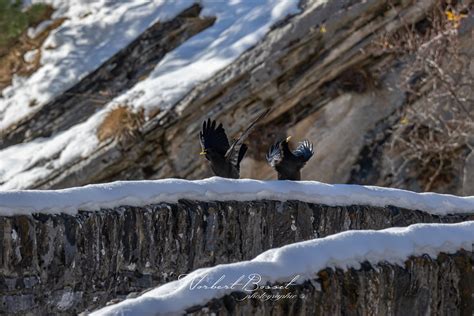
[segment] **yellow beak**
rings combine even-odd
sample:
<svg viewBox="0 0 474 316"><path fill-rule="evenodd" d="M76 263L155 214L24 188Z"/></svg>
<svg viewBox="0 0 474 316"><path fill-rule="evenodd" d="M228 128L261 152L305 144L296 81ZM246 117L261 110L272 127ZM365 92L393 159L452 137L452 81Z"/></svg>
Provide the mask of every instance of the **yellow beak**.
<svg viewBox="0 0 474 316"><path fill-rule="evenodd" d="M288 136L286 139L286 142L289 142L292 136Z"/></svg>
<svg viewBox="0 0 474 316"><path fill-rule="evenodd" d="M200 155L205 155L206 153L206 152L204 149L201 153L200 151Z"/></svg>

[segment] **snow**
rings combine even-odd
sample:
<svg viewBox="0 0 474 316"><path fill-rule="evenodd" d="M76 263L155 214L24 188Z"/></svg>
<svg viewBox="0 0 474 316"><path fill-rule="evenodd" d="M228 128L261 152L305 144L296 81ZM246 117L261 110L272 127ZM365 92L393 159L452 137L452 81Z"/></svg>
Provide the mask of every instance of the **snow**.
<svg viewBox="0 0 474 316"><path fill-rule="evenodd" d="M46 20L42 22L41 22L37 27L33 28L32 27L28 28L27 33L27 34L29 38L34 39L40 34L48 28L53 22L52 20Z"/></svg>
<svg viewBox="0 0 474 316"><path fill-rule="evenodd" d="M146 80L141 82L114 101L120 103L132 103L136 107L141 107L152 111L155 107L168 108L175 104L186 93L199 83L208 79L214 74L228 65L248 49L257 43L269 30L271 26L289 14L298 13L297 5L298 1L291 0L287 1L275 0L243 1L236 0L227 1L202 0L201 4L204 9L200 16L217 16L215 24L187 41L164 58Z"/></svg>
<svg viewBox="0 0 474 316"><path fill-rule="evenodd" d="M0 131L29 114L75 84L132 41L150 26L158 20L164 21L173 17L193 3L189 0L171 1L160 0L152 1L114 1L102 0L98 1L78 0L74 1L52 0L42 0L31 3L50 3L56 10L52 18L63 18L67 19L60 27L52 32L45 41L41 49L41 67L29 77L17 80L5 91L0 99ZM29 36L34 37L47 27L49 22L45 21L36 28L28 31ZM38 104L33 108L28 105L34 100Z"/></svg>
<svg viewBox="0 0 474 316"><path fill-rule="evenodd" d="M333 185L312 181L264 181L245 179L237 180L215 177L207 179L191 181L179 179L173 179L138 181L121 181L60 190L25 190L0 192L0 215L6 216L30 214L37 212L53 214L64 213L74 215L79 210L93 211L127 205L134 206L141 206L163 202L175 203L181 199L204 201L238 201L271 200L283 201L292 200L338 206L351 205L361 205L384 206L391 205L403 208L420 210L439 215L454 213L474 213L474 197L461 197L450 195L431 193L418 193L397 189L367 186L339 184Z"/></svg>
<svg viewBox="0 0 474 316"><path fill-rule="evenodd" d="M25 53L23 57L24 61L28 63L32 63L35 59L39 51L36 48Z"/></svg>
<svg viewBox="0 0 474 316"><path fill-rule="evenodd" d="M100 111L99 115L94 115L85 122L77 125L65 132L59 134L50 139L38 139L29 143L25 143L12 146L0 151L0 183L5 182L0 188L5 190L28 185L50 174L53 170L57 169L78 157L85 157L91 154L99 142L95 134L96 126L106 113ZM38 164L40 161L53 156L57 158L51 160L48 164L43 166Z"/></svg>
<svg viewBox="0 0 474 316"><path fill-rule="evenodd" d="M474 220L457 224L417 224L402 228L391 228L377 231L371 230L348 231L318 239L296 243L266 251L252 260L199 269L180 279L163 285L135 298L126 300L117 304L106 307L90 315L141 315L178 314L193 306L201 305L235 291L239 291L251 296L253 285L263 286L276 283L293 284L316 278L316 273L327 267L345 269L352 268L359 269L361 262L367 261L373 264L384 262L402 265L411 256L420 256L426 254L434 258L440 253L454 253L462 248L470 250L474 241ZM238 279L240 284L232 286Z"/></svg>
<svg viewBox="0 0 474 316"><path fill-rule="evenodd" d="M146 79L113 100L86 121L50 137L12 146L0 151L0 190L27 188L52 174L59 169L91 154L99 144L96 135L96 130L109 110L121 104L152 111L157 107L168 109L174 106L185 94L239 57L246 50L253 46L270 30L271 26L280 21L290 14L298 12L298 1L291 0L225 1L202 0L198 2L203 6L202 16L213 16L217 18L213 26L196 35L165 56ZM41 50L41 67L28 78L14 76L12 85L4 89L0 102L0 131L34 111L76 83L139 35L157 19L161 21L171 18L194 3L190 0L172 1L145 1L123 2L102 0L91 3L87 0L65 1L46 1L58 8L53 18L67 17L66 21L47 38ZM47 166L37 165L41 161L50 161ZM36 107L28 106L35 100Z"/></svg>
<svg viewBox="0 0 474 316"><path fill-rule="evenodd" d="M12 228L11 237L13 241L17 241L18 237L18 234L14 228L13 230Z"/></svg>

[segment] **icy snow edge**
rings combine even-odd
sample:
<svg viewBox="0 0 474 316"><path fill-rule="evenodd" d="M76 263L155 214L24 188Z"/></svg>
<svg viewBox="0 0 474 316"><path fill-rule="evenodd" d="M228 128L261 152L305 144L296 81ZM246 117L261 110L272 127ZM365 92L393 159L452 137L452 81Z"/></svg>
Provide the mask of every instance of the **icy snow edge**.
<svg viewBox="0 0 474 316"><path fill-rule="evenodd" d="M462 248L469 249L474 241L474 220L457 224L417 224L404 228L391 228L378 231L368 230L344 232L319 239L296 243L266 251L250 261L220 265L210 268L199 269L179 280L165 284L134 299L128 299L118 304L106 307L90 315L142 315L175 314L183 312L188 308L205 304L214 298L218 298L240 289L252 289L245 286L245 281L241 281L241 287L237 286L232 289L198 289L193 286L202 279L200 286L204 285L210 287L224 275L225 279L219 285L231 284L243 276L257 275L261 278L257 285L274 284L281 281L287 283L297 278L295 283L300 283L306 280L316 278L315 274L326 267L347 269L351 267L360 268L360 262L367 261L375 265L382 261L401 265L411 256L418 256L426 254L434 258L441 252L453 253Z"/></svg>
<svg viewBox="0 0 474 316"><path fill-rule="evenodd" d="M336 206L355 205L366 205L383 207L389 205L410 209L419 210L440 215L459 213L474 213L474 196L466 197L432 193L418 193L397 189L367 186L340 184L333 185L312 181L264 181L245 179L237 180L215 177L207 179L191 181L178 179L150 180L146 181L121 181L60 190L24 190L0 192L0 216L26 215L39 212L52 214L63 213L74 215L79 210L91 211L127 205L132 206L141 206L163 202L174 203L181 199L204 201L235 201L274 200L283 201L292 200Z"/></svg>

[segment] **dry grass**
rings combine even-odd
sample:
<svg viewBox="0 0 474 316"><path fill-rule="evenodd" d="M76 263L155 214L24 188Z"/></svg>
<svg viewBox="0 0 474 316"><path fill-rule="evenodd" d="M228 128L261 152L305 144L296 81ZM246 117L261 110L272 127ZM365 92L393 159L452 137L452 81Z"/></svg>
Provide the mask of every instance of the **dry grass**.
<svg viewBox="0 0 474 316"><path fill-rule="evenodd" d="M7 86L11 84L12 77L16 74L22 76L28 76L38 69L40 65L41 53L40 49L43 43L50 33L52 31L61 25L65 19L57 19L35 38L33 39L29 38L25 31L0 57L0 91ZM32 61L27 62L24 58L24 54L33 50L38 50ZM51 8L44 17L44 20L48 20L53 12Z"/></svg>
<svg viewBox="0 0 474 316"><path fill-rule="evenodd" d="M144 122L144 112L143 110L136 112L124 105L121 105L109 111L109 112L98 129L97 136L101 142L110 138L115 139L121 142L131 138L136 137L140 128Z"/></svg>
<svg viewBox="0 0 474 316"><path fill-rule="evenodd" d="M445 118L446 113L441 113L433 109L431 112L426 109L417 109L410 108L405 113L405 115L395 130L391 144L391 151L397 154L401 159L401 163L397 164L393 171L394 176L406 171L404 169L412 164L411 170L415 172L417 177L423 185L423 191L430 191L449 186L453 178L458 176L459 171L457 168L462 162L466 151L469 150L469 139L474 133L474 122L465 119L461 119L453 117L449 118Z"/></svg>

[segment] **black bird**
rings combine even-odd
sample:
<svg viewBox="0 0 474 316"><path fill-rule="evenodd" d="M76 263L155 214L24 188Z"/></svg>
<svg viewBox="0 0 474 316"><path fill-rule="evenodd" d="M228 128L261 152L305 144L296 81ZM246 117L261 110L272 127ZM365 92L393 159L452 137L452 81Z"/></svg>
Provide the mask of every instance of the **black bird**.
<svg viewBox="0 0 474 316"><path fill-rule="evenodd" d="M295 150L291 151L289 147L289 142L291 135L287 138L279 141L271 146L266 156L268 163L277 171L279 180L301 180L301 175L300 171L306 163L313 155L313 145L307 140L300 142Z"/></svg>
<svg viewBox="0 0 474 316"><path fill-rule="evenodd" d="M249 134L257 122L271 110L268 109L249 125L239 138L230 145L226 134L222 124L217 125L216 121L209 119L203 122L202 129L199 135L202 149L201 155L205 155L214 174L221 177L238 179L240 176L240 164L248 148L243 142Z"/></svg>

